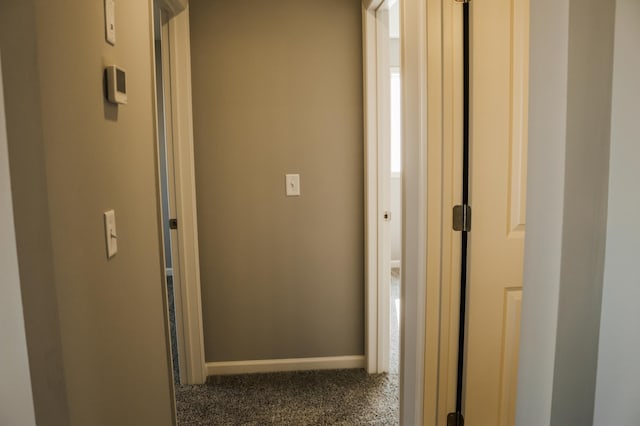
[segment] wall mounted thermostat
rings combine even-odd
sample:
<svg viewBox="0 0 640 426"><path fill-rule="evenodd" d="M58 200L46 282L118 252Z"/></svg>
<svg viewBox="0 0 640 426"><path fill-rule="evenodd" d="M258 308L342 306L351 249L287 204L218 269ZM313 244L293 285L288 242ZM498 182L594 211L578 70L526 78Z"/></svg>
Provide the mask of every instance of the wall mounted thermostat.
<svg viewBox="0 0 640 426"><path fill-rule="evenodd" d="M107 98L109 102L117 104L127 104L126 76L126 72L125 70L114 65L106 67L105 72L106 86Z"/></svg>

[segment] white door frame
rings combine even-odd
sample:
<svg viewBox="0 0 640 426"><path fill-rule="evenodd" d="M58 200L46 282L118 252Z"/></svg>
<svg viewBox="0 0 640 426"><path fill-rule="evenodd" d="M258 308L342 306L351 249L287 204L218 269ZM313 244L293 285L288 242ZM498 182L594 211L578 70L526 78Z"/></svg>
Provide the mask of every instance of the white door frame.
<svg viewBox="0 0 640 426"><path fill-rule="evenodd" d="M444 0L400 0L401 38L403 174L403 244L401 298L401 313L400 423L407 425L435 424L438 410L440 333L440 290L443 267L443 227L448 217L445 213L443 179L445 140L445 119L452 119L446 114L444 102L448 79L443 69L443 42L449 38L442 33L444 15L443 10L449 8ZM378 234L377 163L378 136L376 124L377 115L376 30L375 11L382 5L382 0L363 0L364 83L365 103L365 175L366 247L365 251L366 279L365 303L366 313L366 364L369 372L376 372L380 357L379 340L380 315L377 309L380 280L377 275Z"/></svg>
<svg viewBox="0 0 640 426"><path fill-rule="evenodd" d="M443 125L446 121L443 115L443 81L448 77L442 72L443 52L442 20L448 3L440 0L401 0L401 12L403 93L403 239L401 347L401 423L407 425L422 424L423 418L435 418L437 402L440 340L439 336L441 267L443 247L441 241L442 227L447 215L443 215L443 180L441 174L443 166ZM187 383L203 383L206 378L199 269L193 142L188 6L170 20L172 111L177 192L181 229L179 246L182 281L182 322L186 343ZM363 23L365 118L365 209L366 213L365 286L366 335L365 350L367 371L374 372L379 360L378 330L377 229L377 194L376 116L375 51L375 10L380 6L381 0L363 0ZM430 349L425 353L425 341Z"/></svg>
<svg viewBox="0 0 640 426"><path fill-rule="evenodd" d="M171 132L167 132L167 147L172 150L173 160L173 179L175 187L175 205L180 230L175 233L177 250L173 251L173 261L179 266L174 269L178 285L174 287L176 306L176 322L179 339L179 356L181 368L181 384L202 384L206 379L199 259L195 181L193 136L190 46L188 4L182 0L158 0L159 5L169 17L166 30L166 40L163 40L163 55L168 58L169 76L163 73L164 85L168 87L171 94L165 105L165 117L171 128Z"/></svg>
<svg viewBox="0 0 640 426"><path fill-rule="evenodd" d="M383 219L384 212L390 210L390 178L384 178L390 176L390 103L388 13L387 4L391 0L380 0L363 11L364 59L365 156L365 202L366 206L365 271L367 286L365 306L367 319L366 336L366 369L371 374L387 372L389 368L390 334L389 330L390 266L390 223Z"/></svg>

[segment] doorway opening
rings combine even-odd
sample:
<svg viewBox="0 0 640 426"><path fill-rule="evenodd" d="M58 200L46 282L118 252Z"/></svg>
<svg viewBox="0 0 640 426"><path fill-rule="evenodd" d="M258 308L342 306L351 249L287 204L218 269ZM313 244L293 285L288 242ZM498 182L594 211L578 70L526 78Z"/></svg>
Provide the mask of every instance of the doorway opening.
<svg viewBox="0 0 640 426"><path fill-rule="evenodd" d="M392 224L396 225L404 235L401 251L405 253L404 258L393 258L389 252L382 262L375 261L368 264L367 275L369 280L372 276L376 284L367 283L365 356L351 357L361 365L366 361L369 373L388 372L391 355L390 337L393 325L397 326L399 387L404 395L401 399L406 424L420 423L422 416L422 395L424 367L424 322L425 242L424 167L421 153L425 152L426 131L421 124L424 114L426 76L422 64L427 63L421 43L425 29L423 18L424 6L420 2L391 0L382 6L365 5L365 59L375 83L366 76L366 114L367 156L371 145L376 151L373 161L375 173L373 186L367 174L367 190L378 191L377 180L385 181L388 188L387 203L382 211L381 197L374 196L374 209L367 221L367 226L376 228L374 245L367 252L367 260L378 259L382 233L377 229L381 225L386 228L385 234L390 239ZM165 98L168 126L173 127L173 136L167 129L167 137L173 139L176 167L175 185L179 190L177 204L181 208L185 192L195 188L193 181L182 184L181 179L192 177L191 173L180 172L182 167L193 167L193 156L179 155L180 147L192 149L193 129L189 129L191 121L189 38L189 15L185 11L169 19L170 68L169 75L162 75L163 80L170 80L169 99ZM179 290L175 281L176 317L180 323L180 307L186 316L193 312L193 322L186 318L177 328L179 371L183 384L203 383L206 375L214 373L218 365L205 362L203 351L202 322L197 256L197 244L190 244L196 247L192 262L182 257L186 254L182 249L172 257L173 278L182 277L175 267L186 270L193 266L194 275L186 274L188 279L183 280L183 289ZM409 21L410 33L402 38L403 50L417 53L406 56L393 67L388 63L384 72L386 78L381 79L375 56L369 48L380 33L376 29L376 11L388 10L402 2L404 28ZM391 209L391 87L394 83L402 88L402 97L397 96L397 104L403 103L402 131L411 143L402 155L404 164L396 178L406 195L403 201L408 207L403 211ZM385 158L378 155L380 133L378 115L378 93L382 94L377 83L385 85L388 98L386 120L388 133ZM397 270L397 290L404 302L402 306L389 296L392 267L400 264L391 260L402 261L403 271ZM171 231L179 240L196 215L185 216L179 209L180 231ZM198 291L191 291L194 304L185 303L194 284ZM385 210L392 213L390 222L383 220ZM400 52L400 39L396 36L395 53ZM185 108L170 105L179 103L180 99L185 100ZM192 374L189 369L200 368L200 374ZM391 53L391 46L385 50L388 62ZM374 308L375 316L372 321L369 308ZM383 161L385 169L383 173L378 161ZM197 332L192 332L192 325L199 326ZM390 39L387 22L386 40ZM370 97L369 88L374 89L374 95ZM400 68L402 68L402 86L400 82ZM385 247L391 250L390 240ZM372 205L367 204L367 215ZM379 339L382 332L387 336ZM372 133L369 126L376 127ZM380 284L386 279L386 285Z"/></svg>
<svg viewBox="0 0 640 426"><path fill-rule="evenodd" d="M368 218L375 219L376 229L368 232L368 245L375 241L375 257L368 259L375 267L376 277L377 313L373 316L378 325L377 334L377 351L368 350L368 372L388 373L396 377L400 374L401 344L400 340L401 296L401 275L403 232L402 118L401 39L400 18L401 2L397 0L384 0L371 15L375 31L375 41L370 41L374 51L375 65L367 63L367 76L375 85L374 102L367 102L367 111L372 109L376 112L370 116L370 120L375 122L375 132L367 135L367 144L374 159L368 159L368 175L374 178L375 194L369 193L375 200L374 212L369 212Z"/></svg>
<svg viewBox="0 0 640 426"><path fill-rule="evenodd" d="M390 1L388 12L389 46L389 136L389 155L388 159L390 170L389 176L390 224L390 248L389 252L390 260L390 297L389 301L390 309L389 325L390 329L389 370L390 374L399 374L400 368L400 296L402 245L402 164L401 87L400 50L400 27L399 0Z"/></svg>
<svg viewBox="0 0 640 426"><path fill-rule="evenodd" d="M154 16L155 70L156 81L157 117L157 129L160 183L163 231L163 251L165 263L165 278L171 346L172 370L175 384L180 384L180 357L178 347L178 330L176 316L176 307L174 265L172 230L177 225L175 211L175 197L171 195L175 190L173 179L173 163L167 135L170 130L167 120L166 108L170 107L165 96L165 78L167 58L162 45L163 20L166 21L165 15L160 8L156 5Z"/></svg>

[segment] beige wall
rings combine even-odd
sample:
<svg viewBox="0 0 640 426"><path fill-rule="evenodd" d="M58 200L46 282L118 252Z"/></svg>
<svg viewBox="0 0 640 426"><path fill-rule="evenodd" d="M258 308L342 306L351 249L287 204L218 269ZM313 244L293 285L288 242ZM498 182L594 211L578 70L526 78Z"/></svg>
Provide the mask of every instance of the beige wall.
<svg viewBox="0 0 640 426"><path fill-rule="evenodd" d="M50 235L49 211L47 197L44 142L42 131L37 61L34 6L32 1L11 2L5 1L0 4L0 39L2 55L8 143L17 249L29 362L36 420L51 425L66 425L69 421L64 379L56 294L53 277L53 264Z"/></svg>
<svg viewBox="0 0 640 426"><path fill-rule="evenodd" d="M32 393L20 282L11 193L6 131L3 85L1 77L2 64L0 59L0 269L3 273L2 284L2 296L0 300L0 339L3 343L0 347L0 396L0 424L12 425L35 426L35 414Z"/></svg>
<svg viewBox="0 0 640 426"><path fill-rule="evenodd" d="M364 313L363 242L363 152L361 8L360 0L287 0L272 2L257 0L216 1L198 0L190 2L196 173L206 361L220 361L349 355L363 354ZM284 173L300 173L302 197L285 198Z"/></svg>
<svg viewBox="0 0 640 426"><path fill-rule="evenodd" d="M166 347L163 283L159 235L154 124L151 19L150 1L116 2L117 45L113 48L104 41L103 2L76 0L53 2L36 0L0 4L3 62L12 64L5 73L10 158L18 249L32 381L38 424L47 425L167 425L172 423L170 375ZM102 66L114 62L128 70L129 105L116 108L104 102ZM119 254L110 261L106 260L102 213L113 208L116 212L119 238Z"/></svg>

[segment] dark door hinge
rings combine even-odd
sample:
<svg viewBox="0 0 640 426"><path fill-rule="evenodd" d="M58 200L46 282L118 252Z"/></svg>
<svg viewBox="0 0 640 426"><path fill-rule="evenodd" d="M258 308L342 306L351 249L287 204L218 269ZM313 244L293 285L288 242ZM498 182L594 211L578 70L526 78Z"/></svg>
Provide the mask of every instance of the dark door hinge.
<svg viewBox="0 0 640 426"><path fill-rule="evenodd" d="M464 419L461 413L456 413L452 412L447 415L447 426L464 426Z"/></svg>
<svg viewBox="0 0 640 426"><path fill-rule="evenodd" d="M172 230L177 230L178 228L178 220L174 218L169 220L169 228Z"/></svg>
<svg viewBox="0 0 640 426"><path fill-rule="evenodd" d="M467 232L471 231L471 206L467 205L456 205L453 209L453 230L458 231L463 231Z"/></svg>

